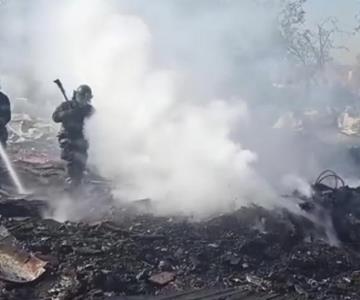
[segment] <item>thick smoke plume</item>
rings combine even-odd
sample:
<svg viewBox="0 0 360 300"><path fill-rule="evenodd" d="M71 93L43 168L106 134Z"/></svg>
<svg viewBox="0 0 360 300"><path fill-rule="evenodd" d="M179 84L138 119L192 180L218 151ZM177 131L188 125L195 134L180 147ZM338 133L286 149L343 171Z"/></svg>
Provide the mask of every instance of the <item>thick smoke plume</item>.
<svg viewBox="0 0 360 300"><path fill-rule="evenodd" d="M161 211L193 213L202 215L229 210L253 202L266 206L279 205L278 189L282 184L308 191L307 182L298 175L308 176L322 167L312 163L316 160L309 154L303 155L291 139L271 135L269 119L279 113L284 102L273 102L279 97L270 90L272 80L287 70L276 24L278 9L274 3L257 1L162 1L38 0L30 1L12 0L0 5L0 73L3 85L12 97L26 97L43 107L43 113L48 115L62 99L51 80L60 77L69 89L86 82L93 88L94 102L97 112L86 128L90 143L90 163L94 164L102 175L113 181L115 197L127 201L143 198L151 198L159 202Z"/></svg>

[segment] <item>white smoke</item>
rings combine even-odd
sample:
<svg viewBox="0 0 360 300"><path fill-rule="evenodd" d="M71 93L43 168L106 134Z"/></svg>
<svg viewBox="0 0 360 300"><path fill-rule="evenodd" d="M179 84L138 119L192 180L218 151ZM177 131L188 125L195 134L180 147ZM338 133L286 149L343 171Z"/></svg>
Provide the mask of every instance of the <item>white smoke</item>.
<svg viewBox="0 0 360 300"><path fill-rule="evenodd" d="M90 163L95 164L102 175L112 180L115 185L114 193L120 200L131 200L148 197L160 202L162 211L178 211L203 215L226 210L253 202L266 206L280 204L272 182L282 182L282 177L291 178L286 183L306 189L305 181L288 172L304 165L302 161L284 153L284 158L278 155L273 144L268 133L259 131L261 116L256 109L260 98L266 110L275 96L268 93L267 87L272 77L282 70L283 61L275 26L276 6L260 4L255 1L129 1L69 0L58 1L38 0L31 1L12 0L0 6L0 24L8 29L0 33L0 73L6 89L13 97L28 96L50 112L62 98L51 81L59 77L71 89L85 82L93 88L96 113L86 127L90 142ZM276 165L276 176L271 175L269 166ZM248 148L243 146L242 139L254 147ZM262 156L264 152L272 153L270 157L265 154L267 163ZM281 161L292 162L281 166ZM258 165L267 167L264 172ZM245 134L240 128L248 129Z"/></svg>
<svg viewBox="0 0 360 300"><path fill-rule="evenodd" d="M96 10L96 17L102 20L103 30L97 29L99 37L91 37L97 46L89 54L89 61L100 61L95 71L105 77L93 80L96 93L107 97L96 102L97 113L89 125L88 131L92 147L91 152L93 161L104 175L109 176L117 183L116 195L122 199L132 200L147 197L159 201L163 210L172 211L176 210L205 214L227 209L234 204L238 206L257 200L264 203L273 199L270 190L251 168L251 164L256 161L256 155L230 139L231 129L241 121L249 117L246 105L242 100L232 104L216 99L210 99L205 103L193 100L189 94L179 90L184 87L182 75L174 70L162 70L150 63L152 37L149 29L139 17L117 14L110 17ZM95 18L91 17L88 24L84 23L85 29L92 24ZM258 193L259 187L268 193Z"/></svg>

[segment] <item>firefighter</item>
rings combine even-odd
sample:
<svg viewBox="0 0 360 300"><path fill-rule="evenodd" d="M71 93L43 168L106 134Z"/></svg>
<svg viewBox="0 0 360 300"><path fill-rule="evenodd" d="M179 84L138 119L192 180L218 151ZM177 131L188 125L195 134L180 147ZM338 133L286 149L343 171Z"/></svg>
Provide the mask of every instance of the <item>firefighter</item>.
<svg viewBox="0 0 360 300"><path fill-rule="evenodd" d="M1 86L0 89L0 142L4 148L6 148L8 136L6 125L10 122L11 118L11 114L10 101L7 95L1 91Z"/></svg>
<svg viewBox="0 0 360 300"><path fill-rule="evenodd" d="M1 86L0 88L0 142L5 151L5 149L6 149L8 137L7 124L10 122L11 118L11 110L9 97L4 93L1 90ZM4 163L0 157L0 187L7 185L10 183L9 176L7 169Z"/></svg>
<svg viewBox="0 0 360 300"><path fill-rule="evenodd" d="M86 166L89 145L87 140L84 135L84 122L93 114L94 110L93 106L91 104L91 100L93 97L91 88L87 85L80 85L74 92L72 99L69 101L65 101L58 106L52 116L54 122L63 124L58 135L58 139L61 150L61 158L67 162L67 183L72 187L76 187L81 184Z"/></svg>

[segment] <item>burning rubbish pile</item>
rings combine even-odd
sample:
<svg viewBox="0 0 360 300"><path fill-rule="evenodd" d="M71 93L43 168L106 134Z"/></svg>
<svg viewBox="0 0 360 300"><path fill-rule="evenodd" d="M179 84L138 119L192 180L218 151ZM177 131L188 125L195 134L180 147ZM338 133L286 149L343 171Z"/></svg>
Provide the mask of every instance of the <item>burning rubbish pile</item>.
<svg viewBox="0 0 360 300"><path fill-rule="evenodd" d="M360 216L360 188L348 188L344 181L335 173L328 170L321 174L314 184L312 197L307 197L296 191L291 195L286 196L286 201L292 201L300 208L296 214L283 209L269 210L256 206L242 208L232 213L198 221L176 216L160 217L151 214L152 201L147 199L128 204L115 205L107 183L89 172L86 177L87 183L75 201L85 202L90 198L97 199L88 203L86 216L78 222L60 222L43 216L54 216L55 201L63 194L64 165L52 160L51 153L54 149L41 148L53 134L37 123L29 122L27 132L32 132L33 127L41 128L42 134L12 141L11 153L16 162L16 169L23 180L36 190L36 194L24 196L0 191L0 274L1 296L5 299L151 299L252 299L338 299L360 299L360 236L359 232Z"/></svg>
<svg viewBox="0 0 360 300"><path fill-rule="evenodd" d="M152 299L150 295L157 296L161 299L360 299L360 237L359 233L360 215L360 189L348 188L337 174L327 171L321 175L313 186L314 194L310 199L295 192L287 201L298 201L303 213L294 214L284 210L269 211L255 206L241 209L233 213L198 222L178 217L157 217L150 214L137 211L136 203L120 208L113 207L110 200L106 209L111 212L97 220L85 222L60 222L40 217L51 208L51 203L32 199L24 199L3 195L0 200L1 224L0 259L0 273L3 299ZM334 180L334 185L325 184L329 178Z"/></svg>
<svg viewBox="0 0 360 300"><path fill-rule="evenodd" d="M360 299L360 188L351 188L346 184L358 179L360 120L359 98L360 62L351 61L359 53L356 46L345 54L339 51L355 45L360 21L354 7L335 8L335 16L320 14L306 0L271 1L53 1L50 6L48 1L0 1L1 45L0 78L8 96L0 90L0 155L5 165L0 163L0 299L259 299ZM149 199L123 203L123 199L132 199L138 196L155 198L175 214L180 210L189 213L185 216L156 214L157 203ZM346 182L332 171L323 172L310 189L305 179L324 168L332 168L347 176ZM266 205L282 203L290 204L270 210L260 206L238 207L252 201ZM278 200L276 191L283 188L292 190L295 185L299 190ZM194 219L189 214L194 211L200 215L217 214L207 219ZM111 182L99 177L90 164L94 164ZM323 19L317 20L307 14L310 10ZM354 12L356 24L351 25L349 13ZM345 15L346 29L338 23ZM230 207L234 209L225 214L218 213Z"/></svg>
<svg viewBox="0 0 360 300"><path fill-rule="evenodd" d="M360 299L360 227L360 189L347 187L344 181L334 172L326 171L320 175L313 186L312 197L307 197L296 191L285 199L298 205L297 214L280 208L269 210L256 206L242 208L232 213L198 221L176 216L161 217L150 214L152 201L147 199L129 204L115 205L107 182L87 172L86 181L73 201L71 209L76 211L76 201L81 202L80 209L84 210L84 203L88 203L84 217L77 222L61 222L44 216L59 217L53 211L57 200L64 196L63 183L65 178L64 165L53 160L55 133L53 126L39 119L22 114L14 117L10 127L11 157L16 158L16 169L23 180L35 190L35 194L24 196L0 190L0 274L1 296L6 299L151 299L224 299ZM308 122L297 122L293 114L278 123L277 128L283 128L288 120L298 129L311 128L314 120L319 120L318 113L308 112ZM337 123L331 114L325 114L322 122L324 127Z"/></svg>

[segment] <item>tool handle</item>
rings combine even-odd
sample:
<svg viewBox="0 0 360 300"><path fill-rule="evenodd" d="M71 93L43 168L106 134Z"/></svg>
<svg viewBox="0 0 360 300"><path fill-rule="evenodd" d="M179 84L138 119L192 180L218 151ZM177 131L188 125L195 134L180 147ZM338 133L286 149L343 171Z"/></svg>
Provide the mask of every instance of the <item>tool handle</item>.
<svg viewBox="0 0 360 300"><path fill-rule="evenodd" d="M54 82L58 87L62 93L66 101L70 101L69 100L67 96L63 86L60 80L61 79L58 79L54 80Z"/></svg>

